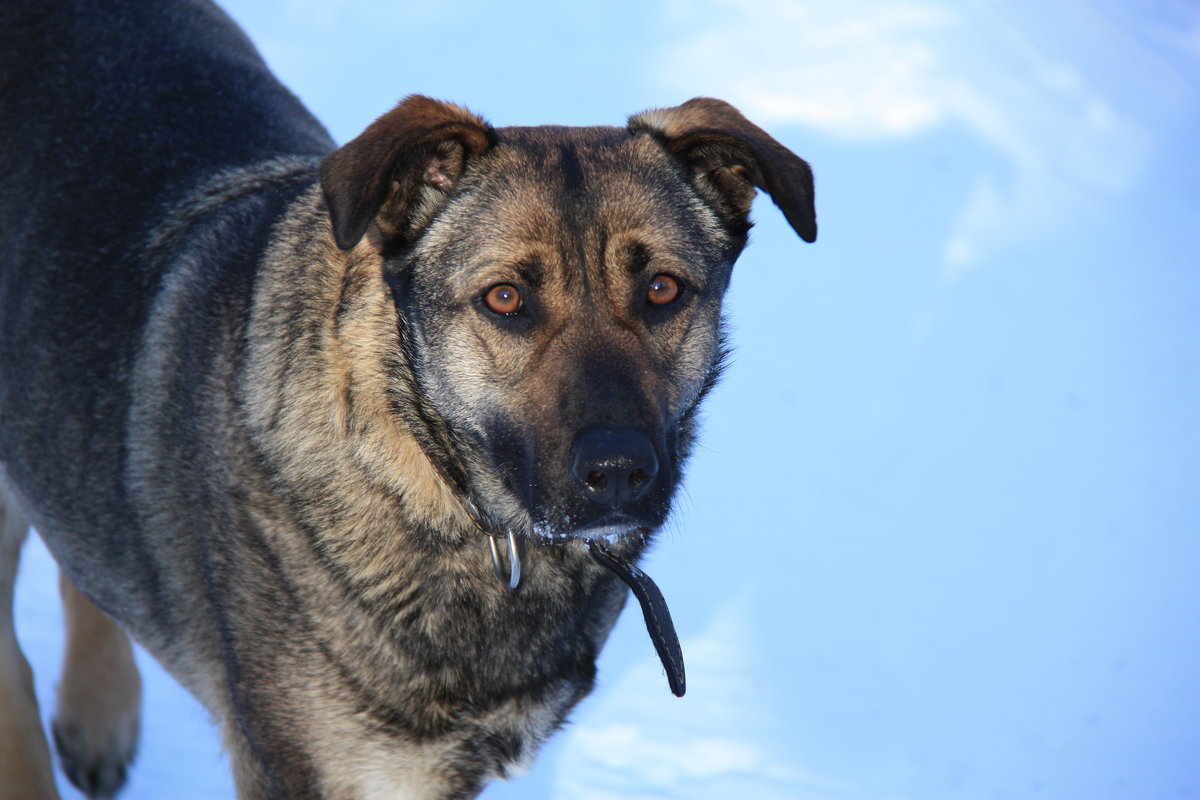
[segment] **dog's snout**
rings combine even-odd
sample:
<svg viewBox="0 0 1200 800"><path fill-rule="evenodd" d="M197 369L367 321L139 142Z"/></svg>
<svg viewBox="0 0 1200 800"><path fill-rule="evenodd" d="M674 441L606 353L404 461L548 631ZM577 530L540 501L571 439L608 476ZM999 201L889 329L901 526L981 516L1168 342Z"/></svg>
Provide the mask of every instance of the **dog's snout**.
<svg viewBox="0 0 1200 800"><path fill-rule="evenodd" d="M659 470L659 462L652 443L645 435L636 429L625 427L599 427L587 429L578 435L572 449L571 472L583 494L597 504L618 508L641 498L654 482Z"/></svg>

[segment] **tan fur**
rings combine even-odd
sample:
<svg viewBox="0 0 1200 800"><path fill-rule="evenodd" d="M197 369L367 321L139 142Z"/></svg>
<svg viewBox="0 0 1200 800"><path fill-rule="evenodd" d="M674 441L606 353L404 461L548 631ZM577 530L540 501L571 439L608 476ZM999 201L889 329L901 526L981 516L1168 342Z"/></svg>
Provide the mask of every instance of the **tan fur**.
<svg viewBox="0 0 1200 800"><path fill-rule="evenodd" d="M13 624L13 604L19 553L29 528L24 519L0 492L0 800L51 800L57 797L49 751L44 735L31 670L19 647Z"/></svg>
<svg viewBox="0 0 1200 800"><path fill-rule="evenodd" d="M59 584L65 617L67 638L60 681L58 687L54 731L60 747L72 753L74 759L81 764L94 764L115 754L122 764L131 761L137 745L140 723L141 699L141 681L129 637L116 623L79 592L65 574L60 574Z"/></svg>
<svg viewBox="0 0 1200 800"><path fill-rule="evenodd" d="M292 481L319 480L357 513L343 517L340 526L321 531L334 556L357 576L372 582L396 571L389 540L393 499L403 496L407 512L429 526L456 538L479 534L405 425L389 408L389 377L381 367L399 348L392 300L383 280L379 254L368 236L350 253L340 251L329 237L313 239L308 214L298 214L277 231L278 244L264 264L262 288L255 299L249 325L251 348L246 372L268 378L245 383L252 388L246 399L251 429L260 445L287 466L286 476ZM322 345L313 360L287 370L286 350L291 343L276 335L288 315L297 312L299 303L320 323L314 335ZM290 290L299 263L313 272L303 276L306 284L319 289L299 299ZM377 585L382 593L397 588L385 581ZM316 206L315 190L304 205ZM382 528L376 536L367 533L377 526Z"/></svg>

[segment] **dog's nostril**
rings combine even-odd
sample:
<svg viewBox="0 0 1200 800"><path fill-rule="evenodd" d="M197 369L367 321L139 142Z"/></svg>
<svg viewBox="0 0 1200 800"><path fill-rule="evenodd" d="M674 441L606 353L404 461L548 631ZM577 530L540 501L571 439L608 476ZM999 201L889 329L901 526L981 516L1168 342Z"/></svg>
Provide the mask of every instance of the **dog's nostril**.
<svg viewBox="0 0 1200 800"><path fill-rule="evenodd" d="M659 464L653 445L645 434L635 429L618 427L612 428L597 427L584 430L577 437L572 447L570 472L589 502L618 509L641 499L654 483L659 471Z"/></svg>

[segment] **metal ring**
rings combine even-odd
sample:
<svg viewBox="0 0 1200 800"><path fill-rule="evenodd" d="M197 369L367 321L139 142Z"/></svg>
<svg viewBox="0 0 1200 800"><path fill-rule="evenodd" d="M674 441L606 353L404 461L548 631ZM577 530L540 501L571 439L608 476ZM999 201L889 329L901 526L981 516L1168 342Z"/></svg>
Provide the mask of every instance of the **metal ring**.
<svg viewBox="0 0 1200 800"><path fill-rule="evenodd" d="M494 569L498 577L510 590L514 590L518 587L521 577L521 564L517 549L515 536L510 529L507 533L508 553L510 568L506 576L501 560L496 542L498 537L489 534L487 537L489 542Z"/></svg>

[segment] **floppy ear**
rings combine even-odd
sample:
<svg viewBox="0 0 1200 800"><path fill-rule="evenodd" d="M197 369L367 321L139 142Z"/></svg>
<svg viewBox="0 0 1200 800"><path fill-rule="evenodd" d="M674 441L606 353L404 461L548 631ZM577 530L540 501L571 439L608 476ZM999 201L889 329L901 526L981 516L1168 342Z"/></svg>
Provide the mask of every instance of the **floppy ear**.
<svg viewBox="0 0 1200 800"><path fill-rule="evenodd" d="M427 224L463 174L469 161L487 151L495 141L494 131L487 122L462 107L414 94L371 124L362 134L324 159L320 167L320 179L336 242L341 249L349 250L359 242L373 220L387 237L411 235Z"/></svg>
<svg viewBox="0 0 1200 800"><path fill-rule="evenodd" d="M728 220L744 233L749 226L748 212L757 186L769 194L794 230L807 242L815 241L817 233L815 212L813 175L809 165L724 101L710 98L695 98L675 107L646 111L629 118L628 127L632 133L648 132L693 170L696 188L727 215Z"/></svg>

